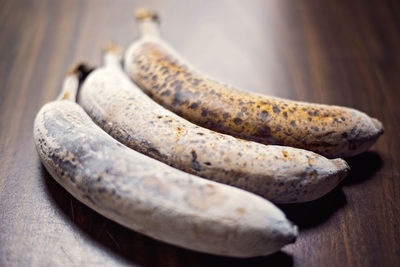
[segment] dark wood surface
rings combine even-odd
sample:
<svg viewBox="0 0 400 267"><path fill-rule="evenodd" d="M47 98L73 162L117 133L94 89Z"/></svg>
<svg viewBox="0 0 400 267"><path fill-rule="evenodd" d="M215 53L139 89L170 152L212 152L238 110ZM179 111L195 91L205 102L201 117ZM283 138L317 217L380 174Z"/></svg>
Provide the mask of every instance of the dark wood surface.
<svg viewBox="0 0 400 267"><path fill-rule="evenodd" d="M93 0L89 1L28 1L2 0L0 4L0 266L96 266L100 265L221 266L400 266L400 260L400 66L400 1L288 1L122 1ZM310 203L281 206L290 218L300 226L300 235L296 243L271 256L252 259L233 259L196 253L158 242L129 230L97 214L73 198L51 178L40 163L33 144L32 129L34 117L41 105L54 99L60 88L61 81L68 68L79 59L99 65L101 49L109 39L126 47L139 34L132 17L133 8L143 5L154 8L161 13L163 36L194 65L213 76L247 90L300 100L342 105L354 107L380 119L384 124L386 132L369 152L349 160L352 170L348 178L335 190L322 199Z"/></svg>

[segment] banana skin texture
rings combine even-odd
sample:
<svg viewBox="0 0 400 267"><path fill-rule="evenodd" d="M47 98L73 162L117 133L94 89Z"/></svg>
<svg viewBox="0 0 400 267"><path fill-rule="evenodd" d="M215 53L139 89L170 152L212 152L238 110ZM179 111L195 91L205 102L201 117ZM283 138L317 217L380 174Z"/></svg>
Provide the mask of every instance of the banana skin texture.
<svg viewBox="0 0 400 267"><path fill-rule="evenodd" d="M136 15L140 27L141 37L128 48L125 57L125 70L135 83L139 85L141 89L159 103L179 115L201 126L223 133L232 135L241 138L266 144L282 145L310 150L330 158L341 157L351 157L366 151L378 138L384 131L381 122L360 111L351 108L309 103L289 100L241 91L230 86L216 81L199 72L182 58L159 35L158 15L153 12L141 8Z"/></svg>
<svg viewBox="0 0 400 267"><path fill-rule="evenodd" d="M293 242L297 235L297 227L288 221L283 213L269 201L240 189L202 179L178 170L126 147L108 135L95 124L79 105L70 100L57 100L44 105L38 113L34 123L34 137L36 148L42 163L57 182L76 198L102 215L140 233L165 242L189 249L212 254L237 257L247 257L267 255L276 251L286 244ZM78 75L70 74L65 81L65 86L78 86ZM65 88L59 99L70 99L75 94L71 88Z"/></svg>
<svg viewBox="0 0 400 267"><path fill-rule="evenodd" d="M122 69L120 63L120 55L112 49L104 54L105 67L97 69L90 73L82 83L79 92L78 102L95 122L108 133L122 143L131 148L184 171L215 181L235 186L257 194L277 203L290 203L310 201L319 198L330 191L347 175L349 168L346 162L341 159L330 160L313 152L289 147L265 145L236 138L200 127L180 117L156 103L131 82Z"/></svg>

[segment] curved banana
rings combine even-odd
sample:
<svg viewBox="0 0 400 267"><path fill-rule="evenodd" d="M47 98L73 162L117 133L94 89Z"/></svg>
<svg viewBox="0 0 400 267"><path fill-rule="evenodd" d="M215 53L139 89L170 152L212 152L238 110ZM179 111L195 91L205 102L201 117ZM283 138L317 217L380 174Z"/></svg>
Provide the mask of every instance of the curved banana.
<svg viewBox="0 0 400 267"><path fill-rule="evenodd" d="M160 38L157 14L141 8L136 15L141 30L141 38L132 44L128 49L125 56L125 69L128 74L142 89L146 93L160 104L192 122L207 128L241 138L266 144L275 144L296 147L310 150L328 157L350 157L366 151L378 138L383 132L382 124L377 120L357 110L345 107L306 103L241 91L202 75L186 62L165 42Z"/></svg>
<svg viewBox="0 0 400 267"><path fill-rule="evenodd" d="M122 69L120 63L121 57L115 49L110 49L104 54L105 67L94 70L83 82L79 91L78 102L95 122L108 133L122 143L140 152L187 172L219 182L235 186L260 195L274 202L283 203L303 202L316 199L332 190L348 173L349 168L345 161L341 159L330 160L312 152L289 147L275 146L266 146L262 144L247 141L222 134L197 126L167 110L153 101L131 82Z"/></svg>
<svg viewBox="0 0 400 267"><path fill-rule="evenodd" d="M60 100L45 104L36 116L34 127L34 137L36 148L42 162L53 178L75 197L99 213L127 227L156 239L185 248L212 254L239 257L250 257L270 254L278 250L284 245L294 241L297 235L297 227L290 223L282 212L270 202L258 196L236 188L202 179L178 170L128 148L111 137L99 128L89 117L80 106L72 101ZM65 78L64 89L59 99L73 99L78 85L78 73L74 72Z"/></svg>

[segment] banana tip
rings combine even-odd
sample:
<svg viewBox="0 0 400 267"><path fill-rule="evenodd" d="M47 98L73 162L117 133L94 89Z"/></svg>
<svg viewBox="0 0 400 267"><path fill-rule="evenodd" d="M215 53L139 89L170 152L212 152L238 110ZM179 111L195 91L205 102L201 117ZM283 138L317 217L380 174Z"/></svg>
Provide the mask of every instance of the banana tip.
<svg viewBox="0 0 400 267"><path fill-rule="evenodd" d="M370 119L372 120L372 122L374 125L377 131L376 135L378 136L383 134L384 133L384 129L383 125L378 119L374 118Z"/></svg>
<svg viewBox="0 0 400 267"><path fill-rule="evenodd" d="M292 222L290 222L292 226L292 236L290 242L291 243L295 243L298 237L299 230L297 225L296 225Z"/></svg>
<svg viewBox="0 0 400 267"><path fill-rule="evenodd" d="M345 178L347 176L351 169L348 163L344 160L340 158L335 158L337 159L333 159L332 162L338 169L339 173L340 173L339 178L341 180Z"/></svg>
<svg viewBox="0 0 400 267"><path fill-rule="evenodd" d="M146 8L137 8L135 11L135 17L138 21L142 21L147 20L159 21L159 17L157 13L156 12Z"/></svg>
<svg viewBox="0 0 400 267"><path fill-rule="evenodd" d="M103 49L104 52L109 53L115 54L121 56L123 55L123 49L119 46L112 42L108 42L104 48Z"/></svg>
<svg viewBox="0 0 400 267"><path fill-rule="evenodd" d="M68 76L77 76L80 82L84 80L90 72L94 70L95 69L86 63L83 62L79 62L75 64L68 70L67 75Z"/></svg>

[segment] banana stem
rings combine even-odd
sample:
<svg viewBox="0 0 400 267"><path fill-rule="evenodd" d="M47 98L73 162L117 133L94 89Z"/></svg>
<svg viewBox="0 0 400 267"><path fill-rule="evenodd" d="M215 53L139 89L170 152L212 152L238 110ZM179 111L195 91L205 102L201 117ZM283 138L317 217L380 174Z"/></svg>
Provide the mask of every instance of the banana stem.
<svg viewBox="0 0 400 267"><path fill-rule="evenodd" d="M57 100L67 100L71 101L76 102L77 95L80 85L86 77L93 69L84 63L77 63L68 71L65 78L64 77L62 88L60 93L56 99Z"/></svg>
<svg viewBox="0 0 400 267"><path fill-rule="evenodd" d="M106 66L116 66L120 68L121 68L121 64L123 55L123 50L119 47L113 43L108 43L104 49L103 52L103 64Z"/></svg>
<svg viewBox="0 0 400 267"><path fill-rule="evenodd" d="M149 10L145 8L140 8L135 11L135 17L139 25L140 36L143 38L148 37L160 37L159 20L158 14L156 12Z"/></svg>

